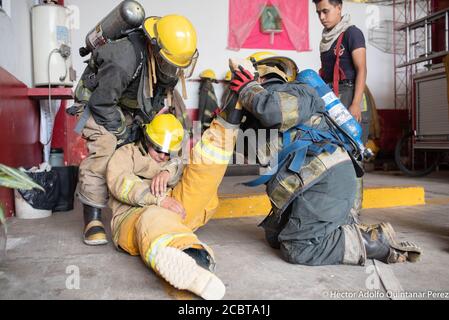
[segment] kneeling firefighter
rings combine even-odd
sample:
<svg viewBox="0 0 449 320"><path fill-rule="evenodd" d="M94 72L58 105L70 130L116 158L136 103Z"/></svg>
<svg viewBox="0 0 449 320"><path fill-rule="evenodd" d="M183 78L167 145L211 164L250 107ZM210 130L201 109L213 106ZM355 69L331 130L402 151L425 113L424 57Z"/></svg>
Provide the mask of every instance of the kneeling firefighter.
<svg viewBox="0 0 449 320"><path fill-rule="evenodd" d="M258 74L253 74L241 67L234 75L229 88L239 94L239 100L247 114L246 128L263 128L278 129L277 143L261 146L257 153L258 158L262 165L268 165L268 171L257 179L246 184L250 187L266 183L266 190L272 205L272 210L260 225L265 229L267 242L274 248L280 249L284 259L290 263L309 265L349 264L363 265L368 257L388 263L402 262L406 260L417 261L422 250L413 243L397 241L393 227L388 223L368 225L357 223L351 213L351 208L356 190L356 175L361 176L363 172L353 157L355 144L347 143L344 133L325 111L324 103L315 90L307 85L296 81L297 66L291 59L267 52L259 52L249 57L257 68ZM264 157L266 148L270 153Z"/></svg>
<svg viewBox="0 0 449 320"><path fill-rule="evenodd" d="M101 219L101 209L106 206L108 198L105 176L107 163L117 147L138 140L141 126L151 121L156 114L168 108L170 112L178 107L171 105L178 99L173 99L173 90L180 78L185 88L185 79L191 76L198 56L196 31L190 21L183 16L175 15L169 15L162 17L149 17L143 21L142 26L129 32L123 38L109 41L93 50L87 66L75 91L75 104L72 108L72 114L79 114L83 112L76 128L87 141L88 156L83 160L80 166L78 197L84 207L84 242L90 246L108 243Z"/></svg>

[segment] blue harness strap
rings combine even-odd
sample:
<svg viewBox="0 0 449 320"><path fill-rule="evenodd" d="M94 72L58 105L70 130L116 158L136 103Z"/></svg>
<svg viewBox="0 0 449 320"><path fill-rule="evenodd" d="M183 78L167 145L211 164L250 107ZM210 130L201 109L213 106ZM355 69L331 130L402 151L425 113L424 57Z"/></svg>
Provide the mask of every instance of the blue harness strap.
<svg viewBox="0 0 449 320"><path fill-rule="evenodd" d="M281 152L278 155L278 162L276 166L266 173L258 178L254 180L248 182L242 183L246 186L252 187L257 186L263 184L267 182L278 172L279 168L283 166L289 158L288 156L292 153L303 149L305 154L308 146L312 143L308 141L297 140L292 143L290 143L287 147L283 148Z"/></svg>
<svg viewBox="0 0 449 320"><path fill-rule="evenodd" d="M336 145L348 148L347 144L344 144L340 136L332 130L327 131L319 130L302 124L294 127L283 133L283 149L278 154L278 161L277 165L263 175L254 180L242 184L251 187L257 186L268 182L291 157L289 155L294 154L293 158L288 168L291 172L299 173L304 163L308 152L314 155L318 155L325 151L329 152L331 154L337 149ZM291 134L293 130L299 130L303 133L295 141L291 142Z"/></svg>

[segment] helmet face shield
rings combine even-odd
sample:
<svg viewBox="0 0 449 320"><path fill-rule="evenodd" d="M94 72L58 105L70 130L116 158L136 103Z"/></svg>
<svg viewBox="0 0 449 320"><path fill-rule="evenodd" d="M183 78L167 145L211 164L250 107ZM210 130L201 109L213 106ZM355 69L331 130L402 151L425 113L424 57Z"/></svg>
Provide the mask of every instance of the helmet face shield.
<svg viewBox="0 0 449 320"><path fill-rule="evenodd" d="M264 77L271 74L272 75L278 75L276 76L286 82L290 82L287 74L282 70L281 69L279 65L270 66L269 64L259 64L257 67L258 72L261 77Z"/></svg>
<svg viewBox="0 0 449 320"><path fill-rule="evenodd" d="M192 76L199 55L197 49L195 52L189 64L184 67L180 67L175 65L169 61L161 54L161 49L155 55L155 59L157 64L158 70L164 75L171 78L176 78L182 75L186 78L188 78Z"/></svg>
<svg viewBox="0 0 449 320"><path fill-rule="evenodd" d="M277 58L263 60L257 63L259 69L264 70L266 74L272 72L280 75L283 77L279 72L284 73L287 81L292 81L296 78L297 72L297 68L295 63L289 59L281 57L282 58L275 57Z"/></svg>
<svg viewBox="0 0 449 320"><path fill-rule="evenodd" d="M258 69L265 69L266 75L271 71L276 71L272 73L278 74L284 78L285 77L279 73L284 73L288 81L294 81L298 72L298 68L295 62L291 58L284 56L277 55L276 53L270 52L256 52L247 58L248 60L252 58L255 60L255 63L258 67ZM267 67L264 68L259 68L263 65Z"/></svg>
<svg viewBox="0 0 449 320"><path fill-rule="evenodd" d="M181 69L184 74L184 78L190 78L192 75L196 65L199 55L199 53L197 49L192 57L190 64L186 67Z"/></svg>
<svg viewBox="0 0 449 320"><path fill-rule="evenodd" d="M155 58L158 70L164 75L171 78L175 78L177 76L178 72L178 67L175 66L163 58L160 53L155 53Z"/></svg>
<svg viewBox="0 0 449 320"><path fill-rule="evenodd" d="M162 153L170 157L174 156L179 152L175 151L171 151L166 149L167 150L162 150L162 147L157 144L151 140L147 134L144 134L144 141L146 145L146 148L149 149L150 147L156 151L158 153Z"/></svg>

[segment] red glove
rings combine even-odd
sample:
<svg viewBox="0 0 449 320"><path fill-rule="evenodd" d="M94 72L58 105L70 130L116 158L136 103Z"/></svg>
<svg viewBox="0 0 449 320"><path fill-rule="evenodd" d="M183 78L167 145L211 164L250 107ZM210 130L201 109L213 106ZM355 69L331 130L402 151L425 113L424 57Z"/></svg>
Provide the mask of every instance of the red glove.
<svg viewBox="0 0 449 320"><path fill-rule="evenodd" d="M229 89L237 93L241 93L240 92L245 86L251 82L255 81L254 75L252 73L245 69L240 65L238 66L239 70L232 72L234 73L233 80L230 82Z"/></svg>

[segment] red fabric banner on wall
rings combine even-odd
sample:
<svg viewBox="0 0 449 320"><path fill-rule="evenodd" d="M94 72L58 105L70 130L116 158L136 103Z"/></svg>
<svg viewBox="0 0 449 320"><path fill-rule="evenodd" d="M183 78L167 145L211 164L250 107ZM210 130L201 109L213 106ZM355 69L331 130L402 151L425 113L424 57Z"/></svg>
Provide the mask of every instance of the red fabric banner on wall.
<svg viewBox="0 0 449 320"><path fill-rule="evenodd" d="M309 51L308 8L308 0L230 0L229 17L228 48L234 50L238 50L242 48L273 49L304 51ZM274 42L270 44L270 34L263 33L261 32L259 19L266 5L273 5L278 9L282 22L282 32L274 35Z"/></svg>

